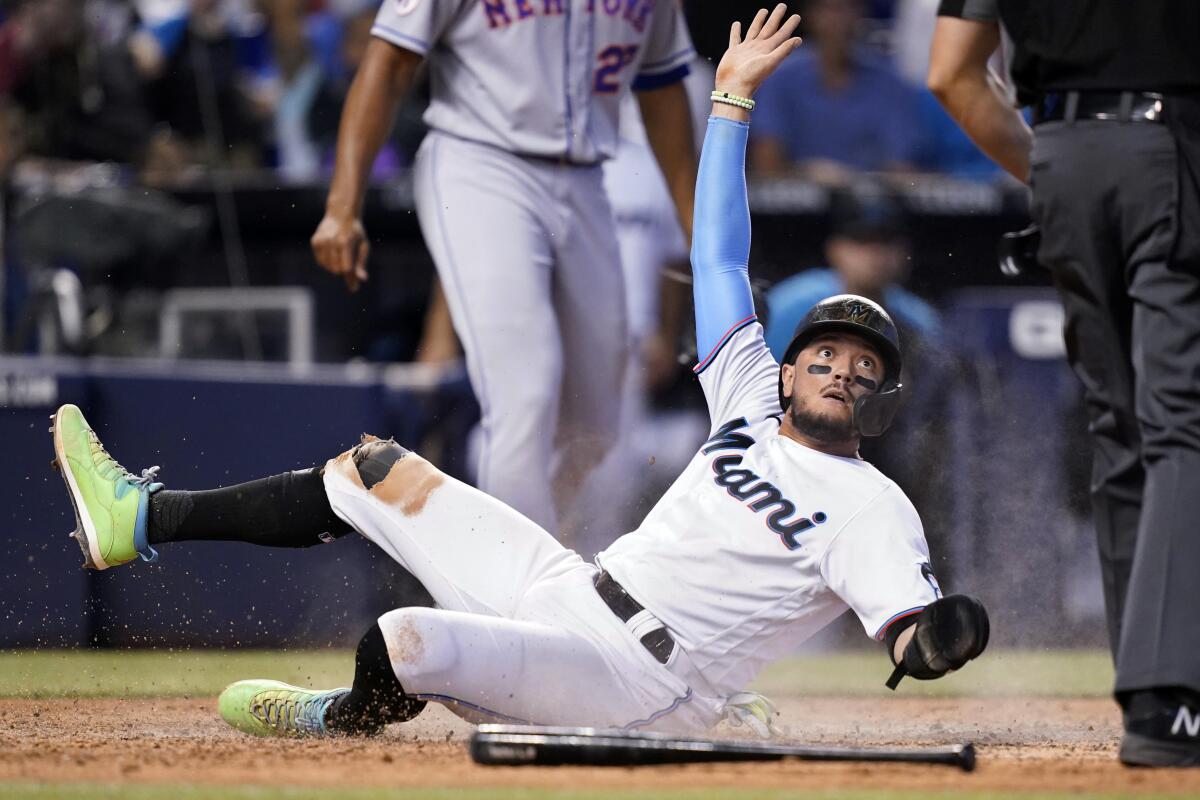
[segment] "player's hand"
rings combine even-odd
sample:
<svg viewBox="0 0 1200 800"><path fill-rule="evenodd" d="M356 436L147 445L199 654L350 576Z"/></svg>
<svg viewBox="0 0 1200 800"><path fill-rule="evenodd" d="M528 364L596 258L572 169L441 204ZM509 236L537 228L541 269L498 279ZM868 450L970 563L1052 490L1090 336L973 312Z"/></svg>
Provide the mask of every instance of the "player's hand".
<svg viewBox="0 0 1200 800"><path fill-rule="evenodd" d="M949 595L928 605L918 618L914 635L905 649L902 662L908 674L920 680L933 679L960 668L983 652L988 642L990 631L990 623L986 610L980 601L967 595Z"/></svg>
<svg viewBox="0 0 1200 800"><path fill-rule="evenodd" d="M759 738L768 739L782 736L784 732L774 723L779 714L774 704L763 695L752 692L735 693L727 699L723 710L724 718L736 727L745 726Z"/></svg>
<svg viewBox="0 0 1200 800"><path fill-rule="evenodd" d="M780 3L769 15L766 9L760 9L742 38L740 22L733 22L730 34L729 46L718 66L716 73L716 89L744 97L751 97L761 84L801 42L800 38L792 36L800 22L800 15L792 15L785 20L787 5Z"/></svg>
<svg viewBox="0 0 1200 800"><path fill-rule="evenodd" d="M366 266L369 248L364 227L358 218L339 216L327 213L319 224L310 241L315 258L322 268L344 279L350 291L356 291L361 283L366 281L368 277Z"/></svg>

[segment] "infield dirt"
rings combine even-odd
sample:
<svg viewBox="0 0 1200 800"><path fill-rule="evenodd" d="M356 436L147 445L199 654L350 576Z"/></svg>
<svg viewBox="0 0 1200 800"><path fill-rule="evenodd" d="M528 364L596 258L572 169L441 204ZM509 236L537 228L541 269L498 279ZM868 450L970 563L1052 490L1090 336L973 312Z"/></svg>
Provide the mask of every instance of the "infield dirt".
<svg viewBox="0 0 1200 800"><path fill-rule="evenodd" d="M285 741L250 738L227 727L216 714L215 699L0 699L0 781L135 783L298 786L497 787L620 789L738 788L945 790L974 792L1066 792L1200 795L1200 771L1153 771L1124 769L1114 759L1120 728L1118 712L1108 699L994 698L989 699L823 698L778 698L788 739L816 743L926 745L973 741L979 749L979 768L970 775L948 767L782 763L639 768L486 768L470 763L463 743L471 728L444 710L433 707L415 722L391 727L383 736L372 740ZM733 729L717 731L719 735L738 736Z"/></svg>

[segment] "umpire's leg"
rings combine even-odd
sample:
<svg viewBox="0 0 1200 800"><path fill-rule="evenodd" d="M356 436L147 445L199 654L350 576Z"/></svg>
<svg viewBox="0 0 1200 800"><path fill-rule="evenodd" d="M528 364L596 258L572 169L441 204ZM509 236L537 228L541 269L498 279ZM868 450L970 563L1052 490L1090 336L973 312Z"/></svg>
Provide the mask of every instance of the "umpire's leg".
<svg viewBox="0 0 1200 800"><path fill-rule="evenodd" d="M1135 558L1127 597L1116 683L1118 694L1154 687L1184 687L1200 693L1200 538L1195 505L1200 495L1200 217L1200 128L1178 132L1147 157L1147 171L1155 170L1166 177L1158 195L1140 199L1165 209L1161 223L1139 241L1130 263L1130 293L1134 300L1133 359L1137 377L1137 409L1142 432L1146 484ZM1137 230L1144 208L1127 203L1130 226ZM1167 139L1167 126L1153 126L1160 139Z"/></svg>
<svg viewBox="0 0 1200 800"><path fill-rule="evenodd" d="M1133 373L1130 352L1132 305L1127 293L1121 237L1114 225L1111 200L1127 189L1141 194L1144 181L1140 165L1123 156L1128 127L1117 123L1090 121L1071 124L1056 122L1036 126L1032 158L1033 216L1043 231L1039 260L1052 270L1065 309L1065 335L1069 361L1084 387L1093 449L1091 495L1107 612L1110 643L1115 659L1141 506L1144 477L1140 459L1140 438L1134 407Z"/></svg>

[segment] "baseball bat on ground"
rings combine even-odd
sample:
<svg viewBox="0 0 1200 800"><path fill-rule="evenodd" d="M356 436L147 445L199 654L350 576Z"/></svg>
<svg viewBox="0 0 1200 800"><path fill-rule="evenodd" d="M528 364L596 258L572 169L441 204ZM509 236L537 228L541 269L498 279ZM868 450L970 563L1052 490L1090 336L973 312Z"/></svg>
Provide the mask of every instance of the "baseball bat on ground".
<svg viewBox="0 0 1200 800"><path fill-rule="evenodd" d="M627 733L615 730L501 725L481 725L468 742L471 756L479 764L514 766L526 765L549 766L575 765L598 766L627 766L732 761L762 761L785 760L928 764L954 766L971 772L975 765L975 749L970 743L924 748L880 748L784 744L769 742L696 739L649 733Z"/></svg>

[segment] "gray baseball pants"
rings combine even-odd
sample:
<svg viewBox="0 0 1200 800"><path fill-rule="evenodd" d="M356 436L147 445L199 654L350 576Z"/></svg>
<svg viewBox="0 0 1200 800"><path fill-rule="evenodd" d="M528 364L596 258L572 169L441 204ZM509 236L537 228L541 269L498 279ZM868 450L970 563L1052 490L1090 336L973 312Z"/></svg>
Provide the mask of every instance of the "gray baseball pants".
<svg viewBox="0 0 1200 800"><path fill-rule="evenodd" d="M1033 216L1043 231L1038 260L1051 269L1065 308L1068 357L1085 390L1093 446L1092 501L1103 576L1110 638L1117 664L1116 692L1120 694L1150 687L1181 686L1200 692L1200 521L1193 506L1200 496L1200 147L1200 127L1180 121L1178 114L1167 123L1084 120L1038 124L1032 160Z"/></svg>

